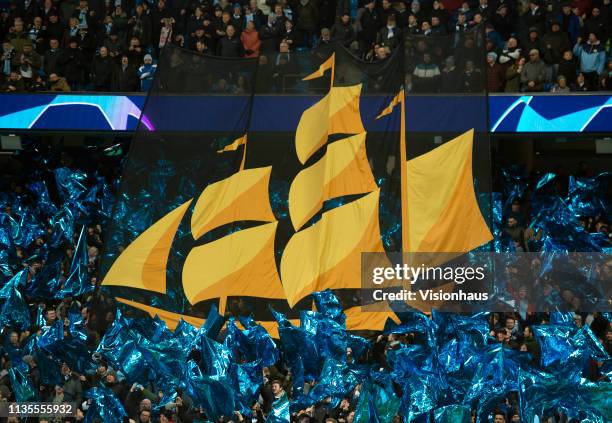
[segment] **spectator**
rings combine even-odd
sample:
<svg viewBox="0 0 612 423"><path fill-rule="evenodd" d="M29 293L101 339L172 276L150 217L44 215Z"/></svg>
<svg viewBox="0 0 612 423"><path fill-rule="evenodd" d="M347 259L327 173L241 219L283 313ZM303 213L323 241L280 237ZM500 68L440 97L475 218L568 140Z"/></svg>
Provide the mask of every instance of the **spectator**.
<svg viewBox="0 0 612 423"><path fill-rule="evenodd" d="M551 90L552 93L561 93L565 94L570 92L570 89L567 83L566 77L562 75L559 75L557 79L557 83L555 84Z"/></svg>
<svg viewBox="0 0 612 423"><path fill-rule="evenodd" d="M333 26L331 32L332 39L341 43L345 47L349 48L353 42L357 39L355 31L350 19L350 15L347 13L343 13L340 19Z"/></svg>
<svg viewBox="0 0 612 423"><path fill-rule="evenodd" d="M586 81L586 79L583 73L579 72L576 77L574 84L572 84L571 89L572 92L585 92L590 91L590 88Z"/></svg>
<svg viewBox="0 0 612 423"><path fill-rule="evenodd" d="M481 92L483 88L481 83L482 73L480 69L476 68L473 61L469 60L465 62L464 69L462 76L462 80L461 89L462 92L472 93Z"/></svg>
<svg viewBox="0 0 612 423"><path fill-rule="evenodd" d="M245 30L241 33L240 37L245 54L245 57L258 57L260 53L261 42L259 38L259 34L255 27L255 24L253 20L247 22ZM286 21L289 23L291 21Z"/></svg>
<svg viewBox="0 0 612 423"><path fill-rule="evenodd" d="M138 77L133 67L129 62L129 57L126 55L122 55L120 65L116 67L112 75L111 87L112 91L123 92L137 91L138 87Z"/></svg>
<svg viewBox="0 0 612 423"><path fill-rule="evenodd" d="M17 93L25 91L25 86L21 76L17 71L11 71L4 87L3 87L5 92L10 92Z"/></svg>
<svg viewBox="0 0 612 423"><path fill-rule="evenodd" d="M558 75L566 76L565 77L567 81L574 81L576 78L576 64L571 50L567 49L563 54L563 56L559 64L558 71Z"/></svg>
<svg viewBox="0 0 612 423"><path fill-rule="evenodd" d="M459 71L455 65L454 58L451 56L445 60L445 64L441 72L441 93L452 93L460 91L461 81L461 75Z"/></svg>
<svg viewBox="0 0 612 423"><path fill-rule="evenodd" d="M421 62L417 64L413 72L413 88L414 92L435 92L439 82L441 74L438 66L432 62L430 53L425 53Z"/></svg>
<svg viewBox="0 0 612 423"><path fill-rule="evenodd" d="M136 37L132 37L126 54L127 54L130 61L130 63L141 63L143 59L144 53L141 44L140 40Z"/></svg>
<svg viewBox="0 0 612 423"><path fill-rule="evenodd" d="M32 42L26 42L23 46L22 53L18 57L15 68L18 68L26 86L33 80L38 73L42 64L42 60L39 54L35 51Z"/></svg>
<svg viewBox="0 0 612 423"><path fill-rule="evenodd" d="M566 2L562 4L562 11L559 18L557 19L561 25L561 30L565 33L569 34L570 40L572 44L576 43L581 31L581 25L579 17L574 14L571 7L570 2Z"/></svg>
<svg viewBox="0 0 612 423"><path fill-rule="evenodd" d="M539 34L539 30L535 27L529 28L529 33L528 37L523 44L525 51L531 51L535 48L539 52L541 57L544 51L544 47L541 40Z"/></svg>
<svg viewBox="0 0 612 423"><path fill-rule="evenodd" d="M298 18L297 17L296 28L304 33L306 40L306 46L312 47L314 43L314 39L317 33L318 21L318 10L315 4L310 0L300 0L296 10Z"/></svg>
<svg viewBox="0 0 612 423"><path fill-rule="evenodd" d="M243 49L242 44L240 40L236 35L235 31L234 26L230 24L226 29L226 35L219 40L217 54L222 57L241 57L243 54Z"/></svg>
<svg viewBox="0 0 612 423"><path fill-rule="evenodd" d="M72 17L69 22L69 26L64 31L62 39L62 45L64 48L68 48L69 44L72 39L76 39L80 29L79 25L79 21L76 17Z"/></svg>
<svg viewBox="0 0 612 423"><path fill-rule="evenodd" d="M65 78L59 76L55 73L51 73L49 76L49 91L71 92L71 88Z"/></svg>
<svg viewBox="0 0 612 423"><path fill-rule="evenodd" d="M558 66L562 59L563 53L571 48L570 41L566 33L561 32L560 22L552 21L550 32L546 33L543 38L543 44L545 51L544 56L544 60L548 65L556 68L555 73L557 72Z"/></svg>
<svg viewBox="0 0 612 423"><path fill-rule="evenodd" d="M505 72L504 67L497 62L497 54L494 52L489 52L487 55L487 88L489 92L502 92L505 80Z"/></svg>
<svg viewBox="0 0 612 423"><path fill-rule="evenodd" d="M272 53L276 51L280 41L280 32L278 28L274 25L274 16L269 14L267 24L261 28L259 32L259 36L261 41L261 54L268 54Z"/></svg>
<svg viewBox="0 0 612 423"><path fill-rule="evenodd" d="M523 67L521 74L522 91L534 92L535 91L542 91L546 77L546 66L540 59L539 51L536 49L532 49L529 53L529 61Z"/></svg>
<svg viewBox="0 0 612 423"><path fill-rule="evenodd" d="M116 30L112 29L107 38L105 39L104 44L107 48L109 52L109 56L117 60L117 62L122 54L123 54L125 47L124 41L120 39L118 34Z"/></svg>
<svg viewBox="0 0 612 423"><path fill-rule="evenodd" d="M43 65L45 74L49 75L52 73L56 73L60 72L59 62L61 58L64 53L60 46L58 39L52 37L49 41L49 47L44 54Z"/></svg>
<svg viewBox="0 0 612 423"><path fill-rule="evenodd" d="M360 51L367 51L371 49L376 40L377 34L382 24L381 18L375 7L376 5L374 0L365 0L367 1L365 9L361 14L359 22L361 30L358 34L360 45Z"/></svg>
<svg viewBox="0 0 612 423"><path fill-rule="evenodd" d="M386 26L381 29L378 34L378 38L377 42L381 45L389 47L392 50L396 48L400 43L402 36L401 31L396 25L396 20L395 15L391 14L388 18Z"/></svg>
<svg viewBox="0 0 612 423"><path fill-rule="evenodd" d="M45 28L45 36L48 40L53 38L59 40L57 41L63 40L63 36L65 28L63 24L59 20L59 18L56 12L52 12L49 16L48 21Z"/></svg>
<svg viewBox="0 0 612 423"><path fill-rule="evenodd" d="M44 31L42 17L38 16L34 18L34 19L32 24L28 26L28 30L27 33L28 37L34 45L36 51L40 54L44 53Z"/></svg>
<svg viewBox="0 0 612 423"><path fill-rule="evenodd" d="M600 8L597 4L593 6L591 12L591 16L584 21L584 33L588 34L593 33L597 36L598 39L602 39L606 40L609 35L609 18L610 20L609 11L609 3L607 9L607 16L602 15Z"/></svg>
<svg viewBox="0 0 612 423"><path fill-rule="evenodd" d="M281 40L287 43L290 48L294 49L299 48L304 46L304 38L302 32L293 28L293 22L287 19L284 22L285 27L282 32Z"/></svg>
<svg viewBox="0 0 612 423"><path fill-rule="evenodd" d="M143 4L138 4L135 9L135 14L128 21L128 26L130 29L131 37L135 37L139 39L145 46L149 46L151 43L151 23L150 16L145 13L144 10Z"/></svg>
<svg viewBox="0 0 612 423"><path fill-rule="evenodd" d="M86 62L84 55L78 47L77 40L74 38L69 41L67 50L65 49L59 63L65 77L70 87L76 88L77 90L83 88L84 79L83 72Z"/></svg>
<svg viewBox="0 0 612 423"><path fill-rule="evenodd" d="M602 77L601 84L602 90L612 91L612 59L610 59L607 64L607 66Z"/></svg>
<svg viewBox="0 0 612 423"><path fill-rule="evenodd" d="M507 64L508 66L515 62L521 55L522 49L518 47L518 40L514 37L510 37L506 43L505 47L500 55L499 60L500 64L506 65Z"/></svg>
<svg viewBox="0 0 612 423"><path fill-rule="evenodd" d="M138 70L138 75L140 79L140 89L144 92L148 92L153 84L154 76L156 72L157 68L157 64L154 64L152 56L149 54L144 55L144 63Z"/></svg>
<svg viewBox="0 0 612 423"><path fill-rule="evenodd" d="M109 91L111 88L111 81L115 66L113 59L109 56L108 49L104 46L102 46L99 51L99 55L94 58L91 71L91 80L96 91Z"/></svg>
<svg viewBox="0 0 612 423"><path fill-rule="evenodd" d="M583 74L589 88L589 89L594 90L599 87L599 80L603 72L606 61L606 55L604 47L601 44L595 33L590 32L587 41L583 43L581 38L579 37L573 51L574 55L580 60L580 70Z"/></svg>

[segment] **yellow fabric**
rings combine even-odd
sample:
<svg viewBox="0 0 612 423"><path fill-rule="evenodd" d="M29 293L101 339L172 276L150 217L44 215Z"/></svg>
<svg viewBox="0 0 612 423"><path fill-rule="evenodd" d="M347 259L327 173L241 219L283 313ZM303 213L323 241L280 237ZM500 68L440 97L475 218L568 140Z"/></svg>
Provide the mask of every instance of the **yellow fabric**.
<svg viewBox="0 0 612 423"><path fill-rule="evenodd" d="M277 271L274 254L274 244L277 222L273 222L235 232L222 238L192 249L186 258L182 273L183 289L186 297L191 304L213 298L225 298L229 296L246 296L283 299L284 293Z"/></svg>
<svg viewBox="0 0 612 423"><path fill-rule="evenodd" d="M374 191L377 187L367 157L365 144L366 134L362 133L351 137L334 142L328 145L326 154L314 164L300 172L292 182L289 193L289 213L295 230L298 230L322 208L323 202L329 199L346 195L365 193Z"/></svg>
<svg viewBox="0 0 612 423"><path fill-rule="evenodd" d="M231 151L236 151L239 147L240 146L246 144L247 140L247 134L243 135L245 136L240 137L235 140L230 144L226 146L222 149L217 151L217 153L221 153Z"/></svg>
<svg viewBox="0 0 612 423"><path fill-rule="evenodd" d="M355 306L344 311L346 316L346 326L347 330L369 330L382 331L388 318L396 323L400 323L399 319L393 311L389 309L372 312L363 311L361 306Z"/></svg>
<svg viewBox="0 0 612 423"><path fill-rule="evenodd" d="M467 252L491 240L492 235L480 211L473 188L472 161L473 129L427 153L405 163L407 173L408 252Z"/></svg>
<svg viewBox="0 0 612 423"><path fill-rule="evenodd" d="M376 117L376 121L377 120L392 113L394 108L399 104L400 100L400 98L404 96L404 93L403 88L392 100L388 106Z"/></svg>
<svg viewBox="0 0 612 423"><path fill-rule="evenodd" d="M321 147L327 142L328 135L335 134L357 134L365 132L360 115L359 100L362 84L346 87L332 87L327 95L317 103L305 110L300 119L296 132L296 152L299 160L303 164Z"/></svg>
<svg viewBox="0 0 612 423"><path fill-rule="evenodd" d="M259 168L242 170L225 179L207 186L198 199L194 208L191 220L191 229L193 237L197 239L213 229L232 222L244 220L271 222L275 220L269 201L268 187L271 170L271 166Z"/></svg>
<svg viewBox="0 0 612 423"><path fill-rule="evenodd" d="M318 78L323 76L326 70L333 69L335 62L335 53L333 53L325 62L321 64L318 70L307 76L303 78L303 81L306 81Z"/></svg>
<svg viewBox="0 0 612 423"><path fill-rule="evenodd" d="M179 225L192 200L189 200L160 219L141 234L129 245L115 261L103 280L102 285L110 285L137 288L162 293L166 293L166 265L170 249Z"/></svg>
<svg viewBox="0 0 612 423"><path fill-rule="evenodd" d="M361 287L360 262L362 252L383 252L378 220L379 189L357 200L323 213L321 220L315 224L297 233L289 240L281 260L281 272L284 289L288 303L292 307L301 299L313 292L325 289L356 288Z"/></svg>

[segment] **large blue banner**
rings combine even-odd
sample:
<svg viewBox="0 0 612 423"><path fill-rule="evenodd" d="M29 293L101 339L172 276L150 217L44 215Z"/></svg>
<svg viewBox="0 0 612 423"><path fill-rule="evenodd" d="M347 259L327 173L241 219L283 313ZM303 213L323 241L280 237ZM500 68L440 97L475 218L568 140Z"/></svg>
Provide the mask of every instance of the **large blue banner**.
<svg viewBox="0 0 612 423"><path fill-rule="evenodd" d="M146 96L142 94L121 95L77 94L46 94L0 94L0 129L25 130L130 131L136 128ZM489 97L489 128L492 133L573 133L603 133L612 131L612 95L550 95L497 95ZM153 131L156 126L179 131L216 130L223 131L233 124L226 119L242 100L240 96L169 96L165 97L164 107L157 108L155 116L143 116L143 125ZM465 122L475 121L475 116L487 113L474 96L408 96L406 107L406 123L408 131L417 132L453 132L466 130ZM296 126L295 116L318 100L316 96L269 96L255 98L255 130L276 131L287 131ZM375 132L382 129L380 122L373 119L378 111L379 99L365 96L361 101L361 109L370 125L366 130ZM176 114L163 112L178 109L183 111L178 120Z"/></svg>

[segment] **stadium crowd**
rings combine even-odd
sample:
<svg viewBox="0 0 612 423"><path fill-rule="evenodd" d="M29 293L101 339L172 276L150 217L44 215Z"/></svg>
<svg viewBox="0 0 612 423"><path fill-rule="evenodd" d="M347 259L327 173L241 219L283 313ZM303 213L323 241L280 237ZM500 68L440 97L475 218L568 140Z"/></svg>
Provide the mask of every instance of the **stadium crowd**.
<svg viewBox="0 0 612 423"><path fill-rule="evenodd" d="M0 296L5 305L1 308L0 401L31 399L59 404L69 402L78 404L77 416L69 419L50 418L42 421L81 421L90 413L89 421L111 421L108 408L119 406L107 403L107 418L101 419L91 388L105 386L124 407L127 417L112 421L149 422L183 422L206 421L205 414L185 390L177 388L172 393L148 380L127 381L137 371L134 367L116 368L109 362L113 359L131 361L104 346L121 333L113 329L114 313L94 313L92 290L87 288L96 282L109 214L113 207L103 203L113 197L111 188L116 186L119 162L117 157L87 154L71 155L50 150L34 145L21 155L13 158L3 166L0 222L2 226ZM528 358L534 366L539 366L543 346L532 330L544 331L551 318L549 313L533 312L538 299L529 286L522 286L516 291L517 313L491 313L485 323L485 346L501 345L511 350L529 353ZM294 375L288 370L286 358L264 368L259 378L259 398L251 404L251 417L237 411L234 416L219 418L219 422L263 422L281 400L295 397ZM385 334L369 333L370 347L358 353L355 347L346 349L346 363L366 364L387 371L392 367L392 356L405 348L416 347L418 333L404 329ZM292 414L291 422L353 422L357 405L367 389L357 384L339 403L326 399ZM608 355L612 353L612 324L600 313L582 312L572 295L567 297L566 309L573 317L576 330L587 325ZM505 229L519 250L525 248L525 229L531 221L528 204L513 200L504 214L508 224ZM518 394L512 391L508 396L495 397L494 423L521 422ZM601 370L604 363L591 357L580 374L592 381L608 380L608 370ZM610 238L604 216L583 216L585 233L598 231ZM67 287L82 259L85 263L85 287ZM557 178L558 195L567 194L566 178ZM8 281L22 270L26 272L23 284L12 284ZM53 338L57 322L64 329L63 340ZM232 303L229 312L235 316L242 314L240 303ZM318 389L315 381L307 383L301 392ZM74 209L74 220L66 219L65 208ZM568 421L554 412L548 421ZM26 317L18 316L18 304L24 304ZM17 367L23 369L24 380L18 378L14 372ZM228 331L223 329L216 338L222 343ZM139 344L145 349L147 335L140 335ZM81 351L68 347L74 339ZM17 302L15 290L19 291L23 299ZM81 224L86 228L82 237L78 228ZM60 257L54 257L54 251L61 251ZM203 355L190 355L204 361ZM402 421L400 416L394 416L393 421ZM158 339L166 339L156 331ZM12 417L9 422L20 421Z"/></svg>
<svg viewBox="0 0 612 423"><path fill-rule="evenodd" d="M199 52L227 57L265 57L266 61L333 41L339 41L358 56L370 61L383 60L400 45L403 35L418 34L430 37L458 35L478 24L485 25L487 48L487 86L490 92L556 92L611 90L612 60L610 49L611 7L609 0L511 0L418 0L393 2L388 0L288 0L243 0L239 2L197 0L10 0L10 7L0 12L0 38L3 42L1 59L0 86L4 92L43 91L146 91L152 83L159 51L168 42ZM414 70L413 76L437 79L459 73L469 75L482 69L456 69L452 58L436 63L435 59Z"/></svg>

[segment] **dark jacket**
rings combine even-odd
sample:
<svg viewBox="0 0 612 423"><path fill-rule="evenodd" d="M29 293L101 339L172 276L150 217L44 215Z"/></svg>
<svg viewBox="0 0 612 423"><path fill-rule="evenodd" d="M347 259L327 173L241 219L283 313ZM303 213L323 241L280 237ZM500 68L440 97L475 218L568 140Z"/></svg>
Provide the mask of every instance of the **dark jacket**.
<svg viewBox="0 0 612 423"><path fill-rule="evenodd" d="M83 82L83 71L85 64L85 59L81 50L77 48L74 49L69 48L64 50L64 52L59 61L59 63L63 71L63 75L72 87Z"/></svg>
<svg viewBox="0 0 612 423"><path fill-rule="evenodd" d="M557 64L561 61L564 51L571 50L570 41L566 33L559 31L557 32L550 32L544 35L543 39L544 51L544 59L547 64Z"/></svg>
<svg viewBox="0 0 612 423"><path fill-rule="evenodd" d="M115 63L111 57L107 55L106 57L96 56L93 60L91 71L91 79L96 89L103 90L110 90L111 80L115 66Z"/></svg>
<svg viewBox="0 0 612 423"><path fill-rule="evenodd" d="M341 22L337 22L332 28L331 33L333 39L340 42L344 47L349 47L352 42L356 40L356 34L354 28L352 24L345 25Z"/></svg>
<svg viewBox="0 0 612 423"><path fill-rule="evenodd" d="M217 55L224 57L241 57L243 54L243 47L240 38L235 35L231 39L227 36L220 39L218 43L217 50Z"/></svg>
<svg viewBox="0 0 612 423"><path fill-rule="evenodd" d="M129 65L125 68L120 65L116 67L112 77L111 90L119 92L128 92L139 91L139 79L134 68Z"/></svg>
<svg viewBox="0 0 612 423"><path fill-rule="evenodd" d="M43 65L44 71L46 75L50 75L52 73L57 73L61 74L61 68L59 64L63 52L64 51L60 48L54 50L50 49L45 52L44 56Z"/></svg>

